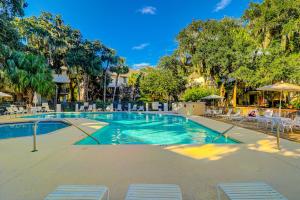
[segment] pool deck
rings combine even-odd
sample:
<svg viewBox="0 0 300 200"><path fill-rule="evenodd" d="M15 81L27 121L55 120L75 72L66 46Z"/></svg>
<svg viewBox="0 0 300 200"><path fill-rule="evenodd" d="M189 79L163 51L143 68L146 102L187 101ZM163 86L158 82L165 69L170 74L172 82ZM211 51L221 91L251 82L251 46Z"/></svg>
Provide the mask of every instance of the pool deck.
<svg viewBox="0 0 300 200"><path fill-rule="evenodd" d="M26 199L35 200L42 199L57 186L61 184L97 184L109 186L111 193L111 200L124 200L129 183L172 183L177 184L181 187L183 194L183 199L194 200L216 199L216 184L221 182L244 181L265 181L271 185L290 200L299 200L300 192L299 188L300 180L300 144L286 140L281 140L282 150L276 150L276 138L251 130L239 127L232 127L227 135L242 142L242 144L225 145L221 144L165 146L139 145L98 145L92 146L72 145L77 141L87 136L76 128L71 126L47 135L38 135L38 151L32 154L32 138L28 137L0 140L0 199L11 200L21 200ZM68 120L90 134L107 124L96 121L81 118ZM222 133L233 125L198 116L190 116L189 118ZM25 119L0 119L0 122L21 121Z"/></svg>

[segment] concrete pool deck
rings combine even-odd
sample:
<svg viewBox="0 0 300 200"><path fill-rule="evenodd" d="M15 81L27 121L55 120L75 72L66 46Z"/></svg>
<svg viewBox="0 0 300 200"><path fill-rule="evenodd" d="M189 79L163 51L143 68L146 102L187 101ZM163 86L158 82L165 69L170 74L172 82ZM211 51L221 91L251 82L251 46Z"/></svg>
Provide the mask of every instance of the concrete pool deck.
<svg viewBox="0 0 300 200"><path fill-rule="evenodd" d="M183 194L183 199L193 200L216 199L216 184L221 182L242 181L265 181L289 199L299 199L300 193L299 187L300 179L300 144L285 140L281 140L282 150L276 150L276 141L275 137L239 127L234 127L228 132L228 136L243 142L242 144L226 145L219 144L164 146L140 145L96 145L92 146L72 145L77 141L87 136L76 128L71 126L47 135L38 136L38 152L32 153L32 138L28 137L0 140L0 199L11 200L19 200L26 199L35 200L42 199L58 185L63 184L96 184L105 185L110 188L112 200L124 200L129 183L172 183L177 184L181 187ZM228 124L199 116L190 116L189 118L217 131L223 132L232 126ZM67 119L90 134L107 124L86 119ZM6 120L1 118L0 123ZM14 121L9 118L9 122Z"/></svg>

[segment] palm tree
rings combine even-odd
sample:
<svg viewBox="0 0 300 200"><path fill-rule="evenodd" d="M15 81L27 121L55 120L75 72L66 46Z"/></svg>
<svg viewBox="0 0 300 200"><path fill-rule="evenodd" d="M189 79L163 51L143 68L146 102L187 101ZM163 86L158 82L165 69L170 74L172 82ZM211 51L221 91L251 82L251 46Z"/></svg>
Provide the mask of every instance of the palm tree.
<svg viewBox="0 0 300 200"><path fill-rule="evenodd" d="M29 97L29 103L33 102L32 101L34 92L37 92L41 95L48 96L54 93L54 84L52 80L52 76L51 71L44 57L38 56L31 54L26 54L19 52L15 52L12 56L7 62L7 71L10 79L13 84L18 91L23 93L27 93Z"/></svg>
<svg viewBox="0 0 300 200"><path fill-rule="evenodd" d="M115 84L113 95L113 101L112 99L113 103L115 99L116 90L118 83L118 81L120 74L125 74L129 72L129 67L125 65L125 59L120 57L118 60L118 65L111 67L111 72L115 72L117 74Z"/></svg>

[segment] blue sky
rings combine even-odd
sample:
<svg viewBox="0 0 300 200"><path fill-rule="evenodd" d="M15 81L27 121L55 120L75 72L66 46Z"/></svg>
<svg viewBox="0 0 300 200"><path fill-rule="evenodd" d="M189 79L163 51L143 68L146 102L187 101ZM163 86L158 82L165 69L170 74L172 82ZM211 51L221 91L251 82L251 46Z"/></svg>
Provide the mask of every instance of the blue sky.
<svg viewBox="0 0 300 200"><path fill-rule="evenodd" d="M179 31L187 25L194 19L219 19L225 16L234 17L240 17L249 4L250 0L83 0L27 0L29 5L26 9L26 16L37 15L44 11L62 15L64 21L73 27L80 30L85 38L93 40L98 39L106 45L117 50L119 55L125 57L129 66L136 68L146 65L156 65L160 57L171 53L176 47L176 43L175 38Z"/></svg>

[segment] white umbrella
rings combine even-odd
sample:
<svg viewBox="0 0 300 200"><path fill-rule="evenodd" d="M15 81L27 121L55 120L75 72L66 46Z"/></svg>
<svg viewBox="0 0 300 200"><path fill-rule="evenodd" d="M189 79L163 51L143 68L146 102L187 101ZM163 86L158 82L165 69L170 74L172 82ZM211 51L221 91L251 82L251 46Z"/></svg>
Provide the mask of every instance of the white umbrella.
<svg viewBox="0 0 300 200"><path fill-rule="evenodd" d="M299 92L300 90L300 86L298 85L287 83L282 82L271 85L263 86L264 87L257 88L257 90L264 91L271 91L280 92L280 96L279 111L279 117L281 117L281 107L282 107L281 103L282 99L282 95L284 91L289 92ZM278 149L280 149L279 138L279 125L277 128L277 143Z"/></svg>
<svg viewBox="0 0 300 200"><path fill-rule="evenodd" d="M33 103L35 104L35 108L37 103L38 103L38 99L37 94L35 91L33 98Z"/></svg>
<svg viewBox="0 0 300 200"><path fill-rule="evenodd" d="M224 97L217 95L211 95L207 96L201 99L211 100L210 99L214 100L215 99L223 99Z"/></svg>
<svg viewBox="0 0 300 200"><path fill-rule="evenodd" d="M211 95L201 98L204 100L213 100L213 103L214 104L216 103L214 101L217 100L224 99L224 97L217 95Z"/></svg>
<svg viewBox="0 0 300 200"><path fill-rule="evenodd" d="M0 98L7 97L12 97L12 95L2 92L0 92Z"/></svg>

